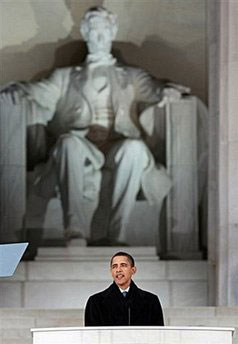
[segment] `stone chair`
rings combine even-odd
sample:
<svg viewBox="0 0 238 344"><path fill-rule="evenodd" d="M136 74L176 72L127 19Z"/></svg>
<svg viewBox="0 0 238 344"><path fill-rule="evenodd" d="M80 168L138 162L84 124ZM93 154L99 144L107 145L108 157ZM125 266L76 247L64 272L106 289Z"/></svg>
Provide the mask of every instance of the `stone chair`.
<svg viewBox="0 0 238 344"><path fill-rule="evenodd" d="M162 108L155 107L153 117L154 124L152 132L147 142L154 154L156 161L166 167L171 177L173 186L163 206L163 210L150 206L142 196L136 203L128 227L127 244L137 246L156 245L159 252L165 252L175 257L196 257L201 245L201 236L199 232L199 208L203 213L203 219L205 218L207 158L206 129L207 110L200 100L191 95L180 100L169 103ZM33 127L28 127L25 115L26 109L29 105L26 101L21 104L14 104L9 101L1 104L1 114L0 118L1 136L0 144L1 156L1 167L0 182L2 186L1 191L1 241L16 241L15 232L23 229L30 231L32 237L37 236L37 231L43 231L43 238L53 243L63 239L62 214L59 193L52 199L45 200L35 194L32 185L35 171L45 160L45 152L53 142L47 138L47 129L41 125ZM203 229L202 245L205 245L206 237L205 229Z"/></svg>

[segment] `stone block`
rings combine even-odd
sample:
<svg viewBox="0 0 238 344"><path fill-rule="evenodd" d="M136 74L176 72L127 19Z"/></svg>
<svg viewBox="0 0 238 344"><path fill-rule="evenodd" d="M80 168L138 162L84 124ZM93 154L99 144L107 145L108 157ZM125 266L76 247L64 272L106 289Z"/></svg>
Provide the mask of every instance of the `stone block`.
<svg viewBox="0 0 238 344"><path fill-rule="evenodd" d="M22 230L23 221L23 217L21 216L11 216L13 217L6 216L2 216L0 219L0 239L2 243L9 243L18 242L19 240L17 233L21 228ZM1 203L0 205L1 207Z"/></svg>
<svg viewBox="0 0 238 344"><path fill-rule="evenodd" d="M171 280L207 280L207 262L205 261L168 261L168 279Z"/></svg>
<svg viewBox="0 0 238 344"><path fill-rule="evenodd" d="M76 262L68 261L54 262L50 261L50 262L33 262L29 262L28 268L29 268L28 272L29 280L32 281L36 280L45 281L64 281L95 280L110 280L109 265L104 262Z"/></svg>
<svg viewBox="0 0 238 344"><path fill-rule="evenodd" d="M17 338L17 341L16 338L10 339L12 338L1 338L1 344L17 344L15 343L20 344L32 344L32 338L27 338L29 339L25 338L21 339Z"/></svg>
<svg viewBox="0 0 238 344"><path fill-rule="evenodd" d="M42 308L49 309L66 308L70 308L74 309L76 308L83 309L89 296L106 288L110 284L106 281L80 282L73 281L63 282L44 282L40 281L38 282L26 282L25 287L25 292L24 296L26 308Z"/></svg>
<svg viewBox="0 0 238 344"><path fill-rule="evenodd" d="M229 317L223 316L225 317L218 317L217 320L217 326L226 327L238 327L238 317Z"/></svg>
<svg viewBox="0 0 238 344"><path fill-rule="evenodd" d="M228 196L229 198L229 223L232 224L237 224L238 222L238 185L237 181L238 169L238 144L237 140L233 142L229 142L229 154L230 158L229 163L229 182L228 180L229 186L228 184L229 192ZM237 129L236 138L238 135L238 131ZM237 121L237 126L238 124L238 119Z"/></svg>
<svg viewBox="0 0 238 344"><path fill-rule="evenodd" d="M0 241L5 242L12 242L17 241L17 237L15 235L15 231L22 228L22 223L25 212L25 149L26 143L25 130L26 126L24 113L26 103L24 102L20 105L13 104L12 100L8 96L8 100L1 101L0 132L0 188L1 192L0 197Z"/></svg>
<svg viewBox="0 0 238 344"><path fill-rule="evenodd" d="M22 305L22 284L19 282L13 282L15 283L9 282L2 282L1 280L0 285L0 307L21 307Z"/></svg>
<svg viewBox="0 0 238 344"><path fill-rule="evenodd" d="M230 105L229 112L230 113L229 120L229 137L230 141L237 142L238 126L238 119L236 114L238 103L236 88L236 87L232 86L238 83L238 57L236 62L230 63L230 68L233 68L234 72L230 74L229 79L230 87L228 95L230 103L228 104ZM233 85L232 84L233 81Z"/></svg>
<svg viewBox="0 0 238 344"><path fill-rule="evenodd" d="M16 231L18 231L22 228L23 222L23 217L25 213L25 167L17 166L0 166L0 191L1 189L0 198L0 242L13 242L17 241Z"/></svg>
<svg viewBox="0 0 238 344"><path fill-rule="evenodd" d="M159 229L159 220L160 208L157 206L148 205L150 204L146 201L137 201L131 213L126 226L126 242L131 246L143 245L148 246L155 244L158 240Z"/></svg>
<svg viewBox="0 0 238 344"><path fill-rule="evenodd" d="M0 325L2 325L1 330L4 330L4 338L2 337L3 331L0 331L0 343L13 344L20 343L28 344L30 328L34 327L38 328L43 327L72 327L83 326L83 317L84 313L83 309L34 309L20 308L14 309L0 308ZM165 322L167 326L202 326L206 327L210 326L217 327L237 327L238 321L238 317L237 315L238 309L226 307L181 307L177 308L164 308ZM237 336L234 336L233 344L237 343ZM7 334L9 337L5 338Z"/></svg>
<svg viewBox="0 0 238 344"><path fill-rule="evenodd" d="M52 327L73 327L84 326L84 320L83 316L79 317L75 317L71 318L72 317L52 318L51 317L45 318L40 318L36 319L36 323L35 327L37 328Z"/></svg>
<svg viewBox="0 0 238 344"><path fill-rule="evenodd" d="M83 317L84 312L83 309L67 309L67 311L64 309L37 309L17 308L0 308L0 319L7 318L25 318L23 317L39 319L40 318L53 318L55 319L60 318L65 318L65 317L67 313L67 317L74 318Z"/></svg>
<svg viewBox="0 0 238 344"><path fill-rule="evenodd" d="M171 282L171 299L172 301L171 306L176 307L183 306L181 307L198 306L206 306L208 302L208 297L207 282L202 281L190 282L186 281L182 282L183 281L179 282L173 281L175 282Z"/></svg>
<svg viewBox="0 0 238 344"><path fill-rule="evenodd" d="M85 282L83 281L79 282L75 281L49 282L35 282L26 282L24 299L25 299L25 308L44 308L48 309L67 308L79 308L83 309L89 296L106 288L110 283L110 281L91 281ZM158 295L164 307L169 306L169 292L168 283L166 282L143 281L138 284L142 289L149 290Z"/></svg>
<svg viewBox="0 0 238 344"><path fill-rule="evenodd" d="M198 251L198 178L197 135L197 102L195 97L189 97L184 100L180 100L176 102L169 102L166 107L166 126L167 130L166 141L166 166L173 182L173 186L167 198L167 243L169 252L185 252L189 251L194 252Z"/></svg>
<svg viewBox="0 0 238 344"><path fill-rule="evenodd" d="M209 318L203 317L205 318L199 317L200 318L194 317L186 317L180 316L182 317L178 317L174 318L172 317L168 319L168 326L195 326L214 327L218 327L218 322L216 318L215 317L213 318L207 317Z"/></svg>
<svg viewBox="0 0 238 344"><path fill-rule="evenodd" d="M167 307L171 306L171 302L170 291L169 283L166 281L140 281L140 283L138 283L138 286L142 289L149 291L157 295L158 295L159 298L163 307Z"/></svg>
<svg viewBox="0 0 238 344"><path fill-rule="evenodd" d="M53 280L51 281L60 280L69 280L100 281L107 280L111 280L111 275L109 267L109 263L104 261L102 262L88 262L68 261L54 262L56 261L42 262L28 262L28 278L30 281L37 280ZM137 266L138 272L135 276L135 280L151 280L151 278L158 280L165 279L165 267L166 263L161 261L157 262L146 262L138 261Z"/></svg>
<svg viewBox="0 0 238 344"><path fill-rule="evenodd" d="M225 317L223 316L230 317L237 317L238 319L238 307L217 307L215 308L216 316L221 317Z"/></svg>
<svg viewBox="0 0 238 344"><path fill-rule="evenodd" d="M136 260L143 260L147 259L151 260L155 259L157 262L159 258L156 253L156 248L151 246L141 247L97 247L85 247L70 246L66 247L52 247L50 248L46 247L42 247L38 248L37 260L45 258L45 259L49 259L51 256L55 259L60 258L66 258L70 257L71 259L75 257L82 258L87 261L90 260L107 260L109 263L109 260L115 252L122 251L126 251L132 255Z"/></svg>
<svg viewBox="0 0 238 344"><path fill-rule="evenodd" d="M2 338L11 339L9 338L15 339L15 343L18 343L18 339L30 339L31 337L31 335L30 328L25 329L19 328L15 328L17 329L3 329L2 332Z"/></svg>
<svg viewBox="0 0 238 344"><path fill-rule="evenodd" d="M24 189L25 183L25 167L17 166L0 166L1 170L0 171L1 195L1 204L0 215L2 216L7 215L11 217L16 217L23 214L22 213L25 209L25 187Z"/></svg>
<svg viewBox="0 0 238 344"><path fill-rule="evenodd" d="M178 308L174 307L170 307L172 308L167 308L164 310L165 312L166 317L173 318L182 317L186 318L185 317L191 318L190 317L196 318L202 318L215 317L217 308L215 307L180 307Z"/></svg>
<svg viewBox="0 0 238 344"><path fill-rule="evenodd" d="M25 128L26 126L24 112L24 106L15 104L8 102L1 102L0 133L0 149L1 153L0 161L0 165L19 165L25 166Z"/></svg>
<svg viewBox="0 0 238 344"><path fill-rule="evenodd" d="M1 320L1 324L2 328L6 330L11 329L28 329L36 326L35 321L33 317L15 317L13 314L13 316L9 318L7 317L3 317Z"/></svg>

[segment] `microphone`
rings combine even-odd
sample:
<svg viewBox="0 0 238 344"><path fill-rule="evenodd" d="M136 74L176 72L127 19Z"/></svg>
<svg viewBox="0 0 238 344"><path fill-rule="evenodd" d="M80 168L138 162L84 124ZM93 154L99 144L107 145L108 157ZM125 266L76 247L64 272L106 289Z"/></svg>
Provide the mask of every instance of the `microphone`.
<svg viewBox="0 0 238 344"><path fill-rule="evenodd" d="M131 300L127 300L126 304L128 316L128 326L131 326L131 308L132 304Z"/></svg>

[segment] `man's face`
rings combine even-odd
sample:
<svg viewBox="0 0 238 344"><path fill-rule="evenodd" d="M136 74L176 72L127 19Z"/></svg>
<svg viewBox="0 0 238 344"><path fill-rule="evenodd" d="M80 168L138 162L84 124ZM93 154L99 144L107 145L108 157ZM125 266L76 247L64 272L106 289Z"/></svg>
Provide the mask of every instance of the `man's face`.
<svg viewBox="0 0 238 344"><path fill-rule="evenodd" d="M121 289L125 289L130 285L132 276L136 273L136 266L132 267L130 262L126 256L116 256L115 258L114 256L111 266L111 272L113 279L119 288L120 287Z"/></svg>
<svg viewBox="0 0 238 344"><path fill-rule="evenodd" d="M87 42L89 53L95 54L100 53L110 53L112 45L112 35L111 28L109 22L105 19L98 17L97 17L92 20L91 20L89 24L89 28Z"/></svg>

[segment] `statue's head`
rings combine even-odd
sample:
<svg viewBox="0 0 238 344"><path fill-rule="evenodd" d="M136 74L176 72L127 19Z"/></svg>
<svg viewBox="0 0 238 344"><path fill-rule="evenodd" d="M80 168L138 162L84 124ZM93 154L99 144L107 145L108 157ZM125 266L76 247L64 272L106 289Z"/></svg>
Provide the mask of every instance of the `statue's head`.
<svg viewBox="0 0 238 344"><path fill-rule="evenodd" d="M89 52L94 54L101 53L109 53L111 50L112 42L115 38L118 30L117 19L116 15L110 12L103 7L99 6L100 7L93 7L87 10L81 22L80 29L81 34L83 38L87 43L88 48Z"/></svg>

